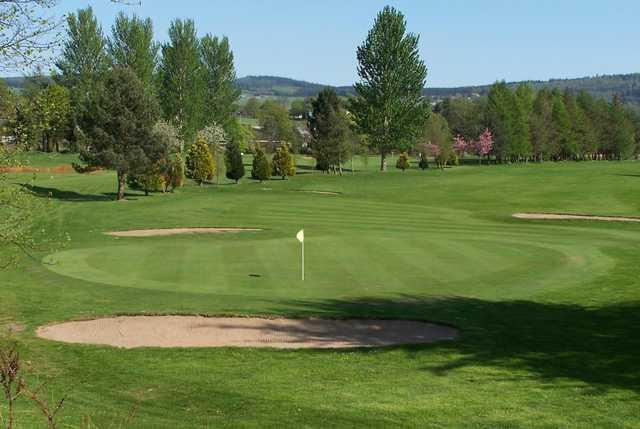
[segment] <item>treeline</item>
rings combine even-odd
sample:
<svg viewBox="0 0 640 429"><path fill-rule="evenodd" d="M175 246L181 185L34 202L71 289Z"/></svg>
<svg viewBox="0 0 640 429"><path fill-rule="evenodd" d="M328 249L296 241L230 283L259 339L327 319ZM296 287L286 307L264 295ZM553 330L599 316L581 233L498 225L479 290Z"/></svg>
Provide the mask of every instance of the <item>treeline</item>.
<svg viewBox="0 0 640 429"><path fill-rule="evenodd" d="M551 90L544 88L536 92L530 85L521 84L513 90L504 81L492 85L487 96L473 99L460 97L446 99L435 106L435 111L442 114L454 136L458 135L467 140L477 139L484 129L489 128L495 137L491 154L500 162L559 160L628 159L638 154L640 131L640 118L616 96L609 102L604 99L594 97L585 91L578 92Z"/></svg>

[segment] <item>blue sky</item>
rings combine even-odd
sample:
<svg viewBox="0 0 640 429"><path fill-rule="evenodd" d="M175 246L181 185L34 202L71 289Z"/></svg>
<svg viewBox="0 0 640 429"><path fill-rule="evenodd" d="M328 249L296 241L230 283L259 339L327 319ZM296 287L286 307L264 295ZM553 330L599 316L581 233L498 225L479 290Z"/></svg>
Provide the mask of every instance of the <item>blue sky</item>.
<svg viewBox="0 0 640 429"><path fill-rule="evenodd" d="M452 86L491 83L499 79L514 80L578 77L589 75L640 72L640 1L548 0L406 0L402 1L348 0L293 1L287 0L142 0L142 6L113 5L107 0L61 0L60 12L69 12L91 4L102 23L105 33L109 31L114 18L119 10L151 17L155 23L156 39L164 42L170 21L175 18L193 18L201 35L208 33L228 36L235 54L238 76L253 75L276 75L335 85L350 85L357 79L355 49L364 40L377 12L387 4L394 6L406 15L409 30L421 36L421 54L429 69L426 86Z"/></svg>

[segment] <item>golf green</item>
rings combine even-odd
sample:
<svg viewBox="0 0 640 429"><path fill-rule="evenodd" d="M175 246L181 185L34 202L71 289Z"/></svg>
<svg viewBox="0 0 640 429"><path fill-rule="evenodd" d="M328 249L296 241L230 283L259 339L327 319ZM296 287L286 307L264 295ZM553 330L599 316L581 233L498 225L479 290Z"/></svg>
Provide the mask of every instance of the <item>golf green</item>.
<svg viewBox="0 0 640 429"><path fill-rule="evenodd" d="M0 324L19 323L27 328L16 336L36 378L47 380L54 396L67 396L61 422L72 427L87 415L100 426L116 425L134 407L137 414L130 427L546 427L632 427L640 425L640 335L640 225L619 222L514 219L512 213L565 213L640 216L640 165L635 162L556 163L377 172L373 158L354 175L335 176L316 173L300 158L299 175L288 180L186 187L173 194L130 193L124 203L110 201L115 181L113 173L42 175L32 188L42 202L35 229L44 242L16 267L2 271L0 278ZM191 349L131 349L60 343L36 338L37 327L48 323L121 314L174 314L411 319L455 325L461 334L457 340L424 345L349 350ZM104 232L179 227L238 227L263 229L229 234L193 234L151 237L111 237ZM300 278L300 244L294 236L301 227L305 230L306 280ZM38 424L39 416L25 403L20 404L23 425ZM16 183L30 179L27 174L14 176ZM299 190L334 192L338 195L303 192Z"/></svg>

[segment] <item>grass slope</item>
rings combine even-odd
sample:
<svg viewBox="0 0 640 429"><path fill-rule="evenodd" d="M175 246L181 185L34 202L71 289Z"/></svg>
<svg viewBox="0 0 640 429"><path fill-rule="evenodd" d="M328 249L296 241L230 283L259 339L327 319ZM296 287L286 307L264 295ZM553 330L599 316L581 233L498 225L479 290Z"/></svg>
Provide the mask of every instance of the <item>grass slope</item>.
<svg viewBox="0 0 640 429"><path fill-rule="evenodd" d="M204 427L557 427L636 427L640 425L640 288L640 225L583 221L527 221L510 218L513 212L552 211L636 216L640 214L638 163L577 163L518 166L462 167L457 169L376 173L374 159L355 176L323 176L310 169L311 160L300 158L299 175L290 180L201 187L189 186L172 195L145 196L134 192L122 203L109 202L115 183L113 173L45 175L36 180L34 191L46 197L37 228L49 239L65 243L64 247L51 245L0 276L0 321L22 323L28 328L18 335L26 355L56 395L69 394L62 423L73 426L86 414L102 426L119 421L136 403L139 411L132 427L181 428ZM35 338L35 327L53 321L125 313L175 313L404 318L440 321L460 327L460 340L423 346L341 351L293 351L254 349L126 349L53 343ZM138 238L105 237L104 231L178 226L225 226L258 227L266 231L226 235ZM299 280L299 247L293 236L303 226L307 237L307 281ZM41 421L33 410L22 406L20 416L28 427ZM340 196L305 193L298 190L336 191ZM32 176L16 176L17 183Z"/></svg>

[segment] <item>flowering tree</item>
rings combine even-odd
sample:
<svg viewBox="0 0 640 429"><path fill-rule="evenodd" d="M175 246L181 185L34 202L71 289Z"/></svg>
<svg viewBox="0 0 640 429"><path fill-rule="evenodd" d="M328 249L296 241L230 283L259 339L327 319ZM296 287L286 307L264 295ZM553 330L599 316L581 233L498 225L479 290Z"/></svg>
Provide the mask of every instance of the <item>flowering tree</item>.
<svg viewBox="0 0 640 429"><path fill-rule="evenodd" d="M458 135L454 138L453 149L459 157L462 157L469 147L469 145L465 140L463 136L459 135Z"/></svg>
<svg viewBox="0 0 640 429"><path fill-rule="evenodd" d="M424 146L426 154L435 158L439 156L441 152L440 146L439 146L435 144L429 143Z"/></svg>
<svg viewBox="0 0 640 429"><path fill-rule="evenodd" d="M482 133L477 141L475 141L473 145L475 154L480 157L480 163L482 158L490 153L493 147L493 135L489 129L484 129L486 130Z"/></svg>

